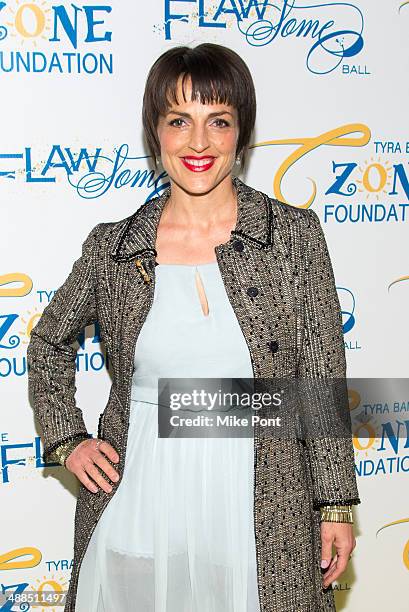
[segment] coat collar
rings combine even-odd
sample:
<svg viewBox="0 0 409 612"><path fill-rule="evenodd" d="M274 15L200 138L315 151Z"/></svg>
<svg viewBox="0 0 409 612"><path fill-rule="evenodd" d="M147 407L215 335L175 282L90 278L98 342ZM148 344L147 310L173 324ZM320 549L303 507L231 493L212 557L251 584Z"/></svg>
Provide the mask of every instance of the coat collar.
<svg viewBox="0 0 409 612"><path fill-rule="evenodd" d="M150 252L156 256L155 246L157 230L162 212L171 192L172 187L168 186L161 195L142 204L134 214L121 222L120 232L115 236L110 255L117 261L127 261L135 256ZM236 176L232 180L237 193L238 211L236 226L232 231L228 244L236 239L242 240L250 246L261 249L271 247L273 243L273 217L271 209L271 204L267 195L247 185Z"/></svg>

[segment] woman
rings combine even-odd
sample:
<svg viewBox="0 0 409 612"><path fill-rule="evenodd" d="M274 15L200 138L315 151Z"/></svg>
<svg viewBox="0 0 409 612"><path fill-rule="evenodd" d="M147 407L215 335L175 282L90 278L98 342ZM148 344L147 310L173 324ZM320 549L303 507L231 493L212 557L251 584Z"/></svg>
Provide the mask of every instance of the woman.
<svg viewBox="0 0 409 612"><path fill-rule="evenodd" d="M149 72L144 95L143 123L150 151L155 159L160 156L171 185L123 221L97 224L84 242L83 253L34 328L28 349L29 377L35 411L43 430L46 458L56 458L81 480L75 519L74 562L65 612L89 612L131 609L160 612L315 612L336 610L331 583L343 573L354 546L351 505L359 503L352 442L349 436L332 439L281 439L255 438L157 440L157 382L159 377L316 378L345 377L345 358L340 309L326 242L316 213L281 203L232 176L235 165L243 167L255 121L256 103L253 83L248 68L235 52L215 44L202 44L194 48L175 47L161 55ZM113 372L113 381L108 402L100 418L97 441L90 437L75 402L75 350L70 346L84 326L98 320Z"/></svg>

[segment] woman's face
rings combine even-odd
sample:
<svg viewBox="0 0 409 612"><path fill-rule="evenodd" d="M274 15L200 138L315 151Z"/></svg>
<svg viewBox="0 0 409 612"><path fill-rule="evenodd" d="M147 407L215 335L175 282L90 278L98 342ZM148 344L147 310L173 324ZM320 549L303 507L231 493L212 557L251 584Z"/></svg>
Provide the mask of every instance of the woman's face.
<svg viewBox="0 0 409 612"><path fill-rule="evenodd" d="M157 131L161 149L161 157L163 166L172 181L188 193L197 195L207 193L213 189L224 179L230 175L236 158L236 147L239 134L238 118L236 108L223 104L202 104L197 100L184 102L181 87L181 76L178 81L177 94L178 105L173 104L168 110L166 116L161 116L158 123ZM188 78L185 87L186 100L190 100L191 82Z"/></svg>

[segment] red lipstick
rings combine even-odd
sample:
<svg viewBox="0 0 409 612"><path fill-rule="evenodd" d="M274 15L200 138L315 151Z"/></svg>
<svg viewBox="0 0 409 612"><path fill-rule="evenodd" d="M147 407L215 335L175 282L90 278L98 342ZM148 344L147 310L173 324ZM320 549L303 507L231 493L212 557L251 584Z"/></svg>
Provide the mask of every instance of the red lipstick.
<svg viewBox="0 0 409 612"><path fill-rule="evenodd" d="M206 155L200 156L192 156L188 155L190 156L185 156L181 158L181 160L186 168L193 172L202 172L207 170L212 167L216 158L213 156Z"/></svg>

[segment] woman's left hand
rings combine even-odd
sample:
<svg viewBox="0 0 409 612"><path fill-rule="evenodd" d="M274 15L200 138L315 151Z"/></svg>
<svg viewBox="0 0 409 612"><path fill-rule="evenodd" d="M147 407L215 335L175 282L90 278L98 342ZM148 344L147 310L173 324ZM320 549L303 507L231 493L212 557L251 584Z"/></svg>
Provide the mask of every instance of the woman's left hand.
<svg viewBox="0 0 409 612"><path fill-rule="evenodd" d="M351 554L356 545L353 529L353 524L347 523L321 521L321 541L322 545L321 560L328 563L323 566L321 562L321 567L328 570L323 575L323 585L325 589L344 572L348 563ZM332 560L332 547L333 543L336 550L336 554Z"/></svg>

